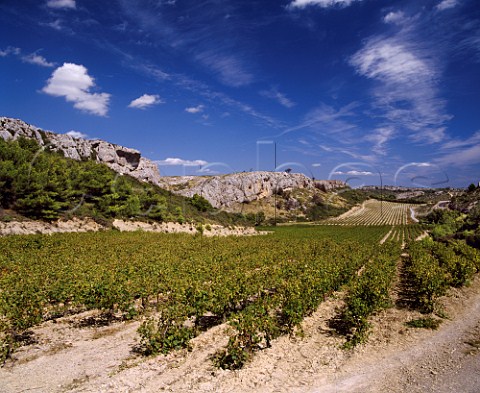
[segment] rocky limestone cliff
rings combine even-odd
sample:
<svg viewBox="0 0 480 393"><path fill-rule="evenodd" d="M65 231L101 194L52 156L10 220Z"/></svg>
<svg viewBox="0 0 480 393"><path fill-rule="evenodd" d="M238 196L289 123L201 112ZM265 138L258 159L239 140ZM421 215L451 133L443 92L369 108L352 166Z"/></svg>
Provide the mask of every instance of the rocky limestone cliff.
<svg viewBox="0 0 480 393"><path fill-rule="evenodd" d="M157 165L151 161L141 156L140 152L134 149L129 148L99 140L88 140L42 130L26 123L21 120L4 117L0 117L0 137L6 140L15 140L21 137L35 139L40 146L45 149L62 152L66 157L77 160L87 160L92 159L100 163L104 163L117 172L122 174L126 174L143 181L147 181L154 184L158 184L160 177Z"/></svg>
<svg viewBox="0 0 480 393"><path fill-rule="evenodd" d="M7 140L13 140L23 137L35 139L42 148L62 152L66 157L77 160L94 160L100 163L104 163L118 173L129 175L139 180L149 182L169 190L174 193L188 197L198 194L206 198L214 207L233 211L232 207L265 199L275 194L280 194L293 190L303 190L312 191L319 190L327 192L347 186L344 182L336 180L325 180L315 181L302 174L281 172L251 172L237 173L219 176L201 176L161 177L157 165L153 162L141 156L140 151L99 140L88 140L42 130L21 120L4 117L0 117L0 138Z"/></svg>
<svg viewBox="0 0 480 393"><path fill-rule="evenodd" d="M279 194L295 189L304 189L313 191L317 189L324 191L329 191L347 186L344 182L336 180L327 180L315 181L302 174L281 172L249 172L239 173L217 176L202 177L198 176L166 177L161 178L160 186L180 195L191 197L195 194L201 195L209 201L214 207L227 209L238 204L245 203L249 203L270 197L276 193Z"/></svg>

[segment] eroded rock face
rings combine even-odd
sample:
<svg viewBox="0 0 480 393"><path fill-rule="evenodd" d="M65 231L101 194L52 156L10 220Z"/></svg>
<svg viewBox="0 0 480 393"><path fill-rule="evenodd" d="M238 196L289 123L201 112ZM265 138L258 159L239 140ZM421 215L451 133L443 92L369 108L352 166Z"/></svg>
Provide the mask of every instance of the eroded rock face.
<svg viewBox="0 0 480 393"><path fill-rule="evenodd" d="M17 119L2 117L0 119L0 137L6 140L15 140L21 137L35 139L40 146L45 149L62 152L65 157L77 160L87 160L91 159L101 163L105 163L116 172L129 175L140 180L158 184L160 177L157 165L151 161L142 157L139 151L129 148L99 140L88 140L42 130Z"/></svg>
<svg viewBox="0 0 480 393"><path fill-rule="evenodd" d="M161 177L157 165L153 162L141 156L139 151L99 140L88 140L42 130L19 120L4 117L0 117L0 137L6 140L13 140L23 137L35 139L42 148L62 152L66 157L77 160L94 160L107 165L118 173L129 175L137 179L154 184L180 195L191 197L196 194L203 196L215 207L224 209L228 211L231 207L260 200L295 189L319 190L327 192L347 186L344 182L336 180L313 180L302 174L281 172L251 172L237 173L219 176L201 176Z"/></svg>
<svg viewBox="0 0 480 393"><path fill-rule="evenodd" d="M209 201L214 207L227 209L240 203L248 203L270 197L275 193L281 193L295 189L306 189L313 190L317 188L327 191L345 187L345 183L335 180L329 180L315 181L302 174L281 172L267 172L260 171L254 172L237 173L219 176L201 177L188 176L184 177L162 177L160 186L169 189L173 192L184 196L191 197L195 194L201 195Z"/></svg>

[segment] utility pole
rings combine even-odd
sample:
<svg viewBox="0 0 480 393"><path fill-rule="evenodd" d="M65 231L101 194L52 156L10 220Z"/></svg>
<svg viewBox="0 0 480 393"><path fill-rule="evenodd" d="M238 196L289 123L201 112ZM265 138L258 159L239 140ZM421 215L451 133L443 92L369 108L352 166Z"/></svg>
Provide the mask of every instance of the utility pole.
<svg viewBox="0 0 480 393"><path fill-rule="evenodd" d="M274 226L278 225L277 224L277 189L275 189L274 192ZM277 146L275 141L274 146L274 172L276 172L277 166Z"/></svg>
<svg viewBox="0 0 480 393"><path fill-rule="evenodd" d="M383 221L383 182L381 172L379 171L381 186L381 218Z"/></svg>

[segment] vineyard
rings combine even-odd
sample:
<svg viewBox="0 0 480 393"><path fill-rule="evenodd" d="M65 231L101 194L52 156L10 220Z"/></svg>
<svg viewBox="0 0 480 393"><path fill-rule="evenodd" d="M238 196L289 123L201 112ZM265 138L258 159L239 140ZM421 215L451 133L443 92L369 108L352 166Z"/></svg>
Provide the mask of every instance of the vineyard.
<svg viewBox="0 0 480 393"><path fill-rule="evenodd" d="M409 225L392 226L390 230L381 241L381 244L388 240L396 243L402 245L402 247L411 242L418 239L425 233L423 226L419 224L413 224Z"/></svg>
<svg viewBox="0 0 480 393"><path fill-rule="evenodd" d="M100 310L106 320L137 320L141 322L138 332L138 344L134 349L138 354L151 355L189 347L191 339L220 323L227 323L233 328L227 346L216 353L213 362L218 368L239 369L257 352L272 345L274 338L301 333L303 319L314 312L323 301L335 291L342 290L345 294L344 306L338 313L338 331L346 337L345 346L350 347L364 341L368 335L371 316L380 310L394 305L390 297L396 278L402 243L416 238L422 231L419 225L394 227L384 226L359 227L306 226L271 228L273 233L265 236L215 238L177 234L104 232L17 236L0 239L0 355L3 363L12 355L27 331L40 323L89 310ZM404 264L413 286L410 290L417 306L428 313L433 310L435 299L449 287L463 285L480 269L480 257L478 251L460 242L448 247L426 240L409 244L410 259Z"/></svg>
<svg viewBox="0 0 480 393"><path fill-rule="evenodd" d="M358 206L337 217L330 218L324 221L323 224L330 225L339 225L343 226L352 225L373 226L380 225L404 225L416 222L413 214L414 208L419 205L411 204L390 202L371 199L366 201L360 206Z"/></svg>
<svg viewBox="0 0 480 393"><path fill-rule="evenodd" d="M252 237L207 238L202 236L106 232L97 233L17 236L0 239L0 298L2 358L8 357L16 347L15 337L43 321L95 308L108 315L124 319L139 318L145 321L139 330L140 340L138 351L147 354L163 352L187 346L190 339L200 333L207 326L229 321L237 332L217 362L221 367L239 368L258 347L270 345L271 340L282 334L291 334L299 327L303 318L313 312L321 301L332 292L349 283L355 272L386 251L387 247L378 247L378 241L388 232L388 227L338 231L328 227L302 229L286 228L268 236ZM341 240L331 240L338 235Z"/></svg>

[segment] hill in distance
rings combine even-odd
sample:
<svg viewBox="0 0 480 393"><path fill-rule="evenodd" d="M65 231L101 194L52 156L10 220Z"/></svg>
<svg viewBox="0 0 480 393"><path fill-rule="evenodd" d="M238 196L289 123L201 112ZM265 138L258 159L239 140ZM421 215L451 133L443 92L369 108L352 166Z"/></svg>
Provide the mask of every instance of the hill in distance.
<svg viewBox="0 0 480 393"><path fill-rule="evenodd" d="M266 218L275 217L280 220L305 219L316 219L341 213L363 199L340 181L314 181L302 174L281 172L258 172L240 173L216 176L182 177L165 177L160 175L157 165L152 161L141 156L139 151L100 140L88 140L43 130L17 119L0 117L0 159L2 163L0 182L2 189L0 203L3 210L30 218L48 220L73 216L89 216L100 219L127 218L137 218L161 221L203 221L236 224L260 223Z"/></svg>

